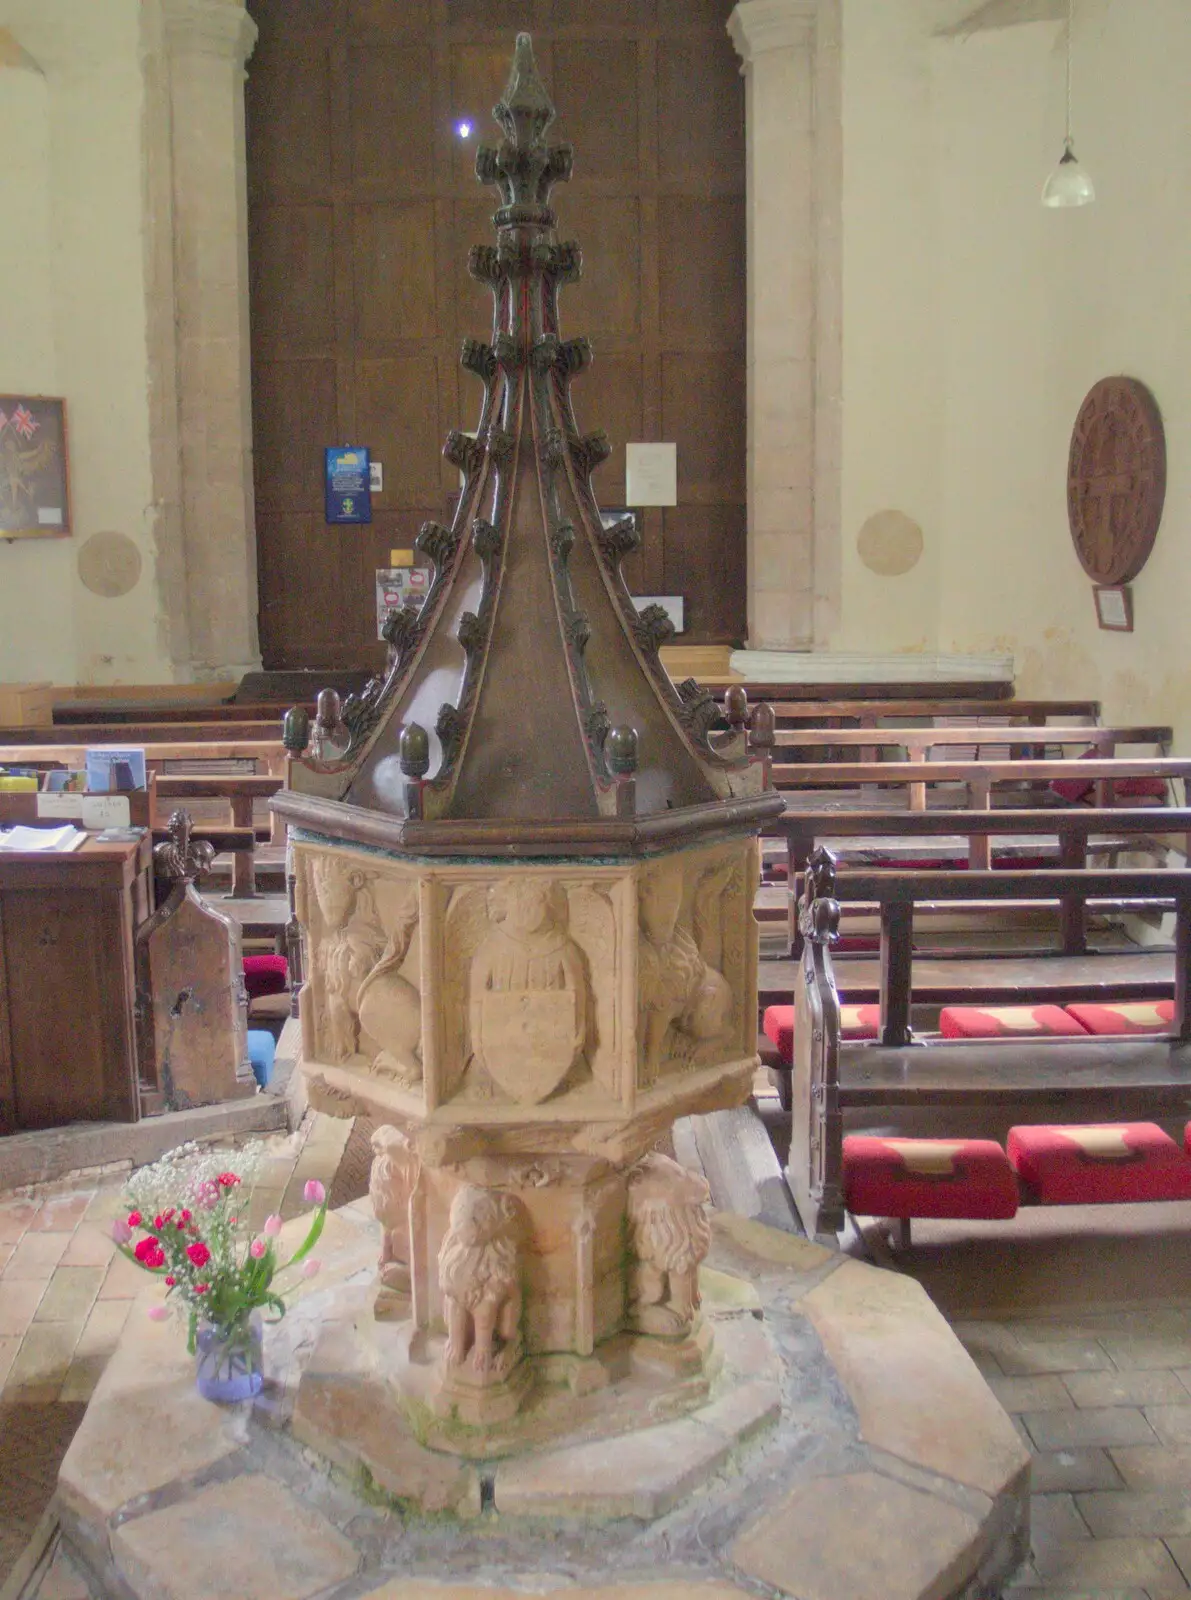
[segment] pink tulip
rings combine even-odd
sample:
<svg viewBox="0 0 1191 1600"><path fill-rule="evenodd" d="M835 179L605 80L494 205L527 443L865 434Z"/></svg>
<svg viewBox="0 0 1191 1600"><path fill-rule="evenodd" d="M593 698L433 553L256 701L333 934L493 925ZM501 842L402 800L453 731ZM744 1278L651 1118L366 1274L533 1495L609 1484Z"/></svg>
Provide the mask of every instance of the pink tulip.
<svg viewBox="0 0 1191 1600"><path fill-rule="evenodd" d="M281 1216L277 1214L271 1214L266 1220L263 1226L263 1233L268 1237L273 1238L278 1236L282 1230L283 1222Z"/></svg>
<svg viewBox="0 0 1191 1600"><path fill-rule="evenodd" d="M316 1276L320 1270L321 1264L319 1260L315 1259L308 1259L302 1266L301 1271L304 1278L310 1279Z"/></svg>
<svg viewBox="0 0 1191 1600"><path fill-rule="evenodd" d="M318 1205L322 1204L327 1196L323 1183L316 1179L311 1179L306 1182L304 1189L304 1198L306 1202Z"/></svg>
<svg viewBox="0 0 1191 1600"><path fill-rule="evenodd" d="M167 1307L160 1304L154 1304L148 1308L147 1315L150 1320L156 1322L162 1322L166 1320L169 1314Z"/></svg>
<svg viewBox="0 0 1191 1600"><path fill-rule="evenodd" d="M267 1245L264 1239L258 1237L252 1241L249 1248L249 1252L252 1257L256 1259L263 1257L267 1249Z"/></svg>
<svg viewBox="0 0 1191 1600"><path fill-rule="evenodd" d="M116 1245L126 1245L132 1237L132 1230L123 1217L117 1217L112 1224L111 1233Z"/></svg>

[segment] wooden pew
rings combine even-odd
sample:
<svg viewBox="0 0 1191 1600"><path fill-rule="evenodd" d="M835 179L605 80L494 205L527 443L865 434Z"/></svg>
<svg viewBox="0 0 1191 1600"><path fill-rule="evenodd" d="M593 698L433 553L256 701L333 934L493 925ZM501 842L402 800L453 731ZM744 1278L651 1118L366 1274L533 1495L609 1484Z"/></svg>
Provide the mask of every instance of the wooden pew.
<svg viewBox="0 0 1191 1600"><path fill-rule="evenodd" d="M945 1130L949 1108L1026 1106L1066 1122L1134 1116L1150 1118L1164 1111L1184 1111L1191 1097L1191 870L1040 871L1007 873L836 873L829 853L820 851L808 868L800 920L804 943L795 990L795 1020L790 1092L792 1123L788 1179L809 1236L837 1233L843 1224L842 1150L845 1114L909 1106L939 1109L937 1131ZM1168 1035L1139 1038L998 1039L913 1043L909 1018L915 987L912 959L913 911L917 901L968 897L974 887L989 900L1132 898L1175 909L1176 943L1173 965L1174 1022ZM840 898L879 902L882 918L880 1038L873 1044L840 1041L840 1005L830 949L838 934Z"/></svg>
<svg viewBox="0 0 1191 1600"><path fill-rule="evenodd" d="M795 701L778 699L772 701L777 729L784 730L807 726L834 727L852 726L876 728L905 719L926 720L945 726L943 719L978 719L981 724L1046 724L1054 717L1068 724L1082 719L1092 726L1098 722L1101 710L1099 702L1090 700L1021 700L985 701L942 698L935 700L850 700ZM749 685L743 685L751 703L761 703Z"/></svg>
<svg viewBox="0 0 1191 1600"><path fill-rule="evenodd" d="M1171 757L1129 758L1103 758L1084 760L912 761L796 764L773 763L773 785L792 794L807 789L880 787L905 790L910 811L925 811L927 785L941 783L963 786L969 806L985 810L992 806L993 790L1006 784L1044 786L1057 781L1077 779L1095 783L1098 806L1107 804L1116 780L1139 777L1157 777L1170 783L1191 777L1191 759ZM797 809L797 801L787 800L788 809Z"/></svg>
<svg viewBox="0 0 1191 1600"><path fill-rule="evenodd" d="M1191 861L1191 808L1106 808L1058 807L1044 810L1008 809L979 811L861 812L789 812L766 831L786 836L788 953L793 958L800 953L799 912L800 877L817 845L838 840L895 838L922 841L952 838L965 842L969 869L978 873L991 869L994 838L1034 838L1057 850L1057 865L1069 871L1086 867L1088 855L1113 846L1139 848L1156 845L1161 838L1178 835ZM1066 954L1079 954L1086 950L1086 922L1084 902L1075 896L1062 901L1062 943Z"/></svg>
<svg viewBox="0 0 1191 1600"><path fill-rule="evenodd" d="M228 801L233 827L254 833L253 808L257 801L270 798L284 786L284 779L273 775L216 774L204 775L181 775L152 772L149 778L150 814L151 824L156 827L164 824L163 812L174 809L174 803L197 799L218 798ZM256 894L253 848L237 850L233 856L232 896L238 899L248 899ZM263 836L272 839L272 823Z"/></svg>
<svg viewBox="0 0 1191 1600"><path fill-rule="evenodd" d="M201 762L252 761L256 768L283 778L287 756L278 730L275 737L262 740L244 740L236 738L204 739L197 741L162 741L146 746L146 764L149 771L163 771L170 762ZM86 750L105 741L71 742L39 742L23 739L19 742L0 743L0 765L80 768L85 766ZM120 739L106 741L134 745L139 742L125 729ZM25 735L37 730L22 730Z"/></svg>
<svg viewBox="0 0 1191 1600"><path fill-rule="evenodd" d="M0 745L45 746L81 742L85 748L113 744L120 746L158 746L164 744L197 743L203 745L231 740L252 742L270 746L281 743L281 717L257 719L115 722L0 729Z"/></svg>
<svg viewBox="0 0 1191 1600"><path fill-rule="evenodd" d="M805 728L777 740L775 756L789 749L826 751L859 747L865 751L882 749L905 750L909 761L927 761L932 750L1006 746L1037 753L1032 758L1043 759L1049 747L1076 747L1106 757L1114 756L1118 746L1157 745L1163 754L1174 738L1170 726L1103 727L1099 726L1021 725L1010 727L949 727ZM879 758L865 755L861 759L869 762ZM824 760L824 754L813 759Z"/></svg>

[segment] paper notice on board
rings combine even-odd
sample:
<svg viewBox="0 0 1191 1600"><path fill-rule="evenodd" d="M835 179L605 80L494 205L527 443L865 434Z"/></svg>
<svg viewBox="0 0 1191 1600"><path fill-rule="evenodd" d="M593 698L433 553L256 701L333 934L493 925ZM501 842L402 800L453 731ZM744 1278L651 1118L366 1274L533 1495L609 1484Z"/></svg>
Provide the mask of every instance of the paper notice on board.
<svg viewBox="0 0 1191 1600"><path fill-rule="evenodd" d="M39 793L36 798L36 811L39 819L69 819L82 820L85 795L79 792L57 792L55 793Z"/></svg>
<svg viewBox="0 0 1191 1600"><path fill-rule="evenodd" d="M626 447L626 500L629 506L677 506L676 443L628 443Z"/></svg>
<svg viewBox="0 0 1191 1600"><path fill-rule="evenodd" d="M130 823L130 803L127 795L81 795L83 826L89 830L96 830L114 827L127 827Z"/></svg>

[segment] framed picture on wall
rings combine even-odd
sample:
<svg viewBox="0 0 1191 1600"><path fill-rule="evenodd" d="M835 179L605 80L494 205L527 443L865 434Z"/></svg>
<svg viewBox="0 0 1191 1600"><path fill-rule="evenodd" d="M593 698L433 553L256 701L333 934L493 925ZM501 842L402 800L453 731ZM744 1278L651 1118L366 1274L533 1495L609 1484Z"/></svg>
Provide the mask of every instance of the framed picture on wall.
<svg viewBox="0 0 1191 1600"><path fill-rule="evenodd" d="M70 518L66 410L64 399L24 395L0 395L0 539L65 536L70 533Z"/></svg>

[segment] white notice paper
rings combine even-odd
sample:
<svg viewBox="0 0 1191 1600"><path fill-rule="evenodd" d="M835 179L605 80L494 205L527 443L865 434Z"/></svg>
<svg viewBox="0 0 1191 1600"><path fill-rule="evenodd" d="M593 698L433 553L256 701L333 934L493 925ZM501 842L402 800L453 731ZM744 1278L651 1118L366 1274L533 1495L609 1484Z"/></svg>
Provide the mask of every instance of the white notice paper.
<svg viewBox="0 0 1191 1600"><path fill-rule="evenodd" d="M26 826L16 826L0 835L0 849L15 852L60 853L75 849L85 838L85 833L69 825L58 829L48 829Z"/></svg>
<svg viewBox="0 0 1191 1600"><path fill-rule="evenodd" d="M655 444L629 443L626 447L626 500L628 505L635 507L677 505L676 443Z"/></svg>
<svg viewBox="0 0 1191 1600"><path fill-rule="evenodd" d="M84 827L90 831L115 827L127 827L130 823L130 808L128 795L83 795L82 819Z"/></svg>
<svg viewBox="0 0 1191 1600"><path fill-rule="evenodd" d="M74 819L82 820L85 795L80 792L45 792L37 794L37 817L42 818Z"/></svg>

